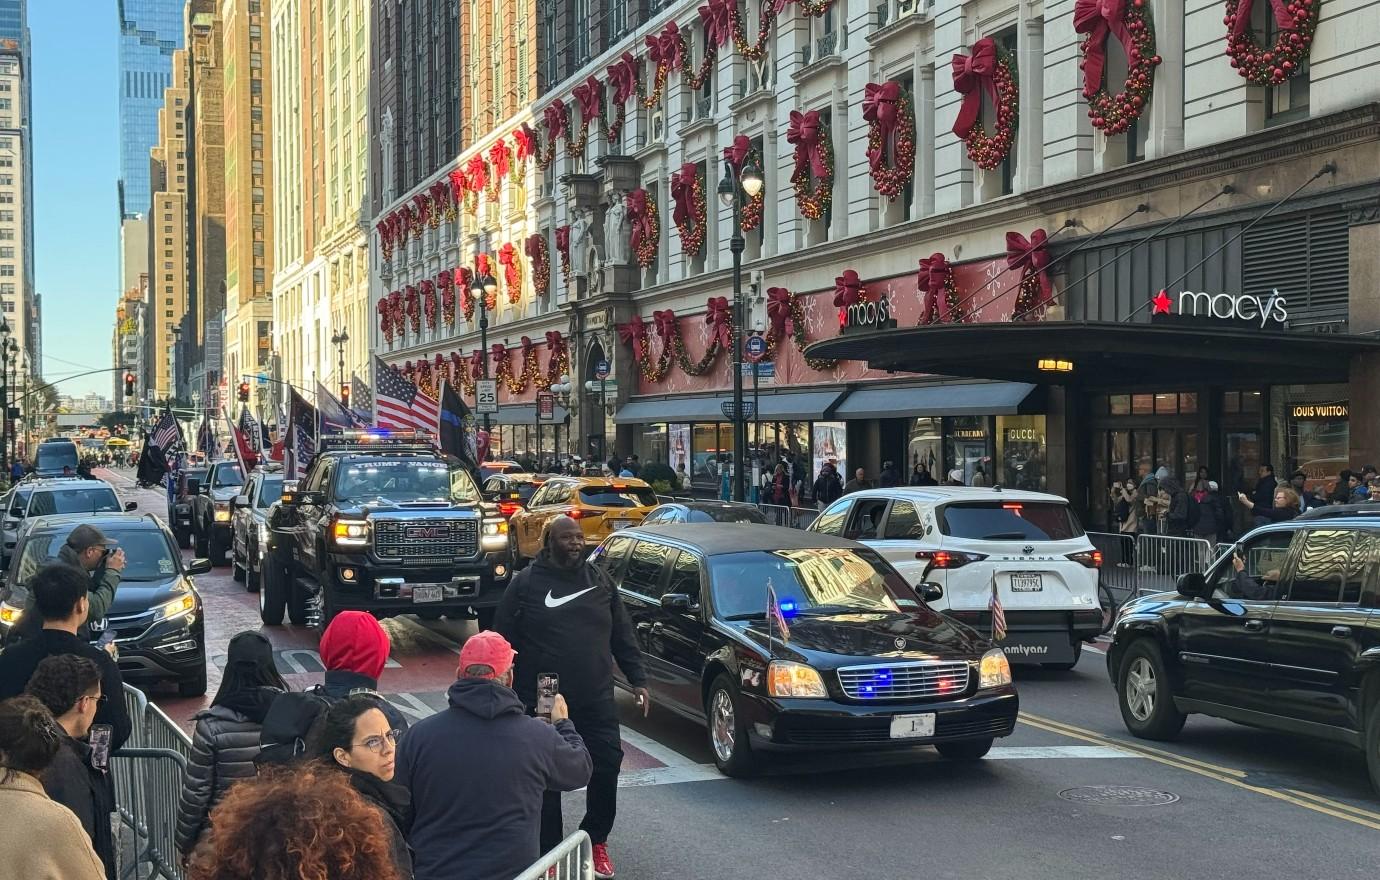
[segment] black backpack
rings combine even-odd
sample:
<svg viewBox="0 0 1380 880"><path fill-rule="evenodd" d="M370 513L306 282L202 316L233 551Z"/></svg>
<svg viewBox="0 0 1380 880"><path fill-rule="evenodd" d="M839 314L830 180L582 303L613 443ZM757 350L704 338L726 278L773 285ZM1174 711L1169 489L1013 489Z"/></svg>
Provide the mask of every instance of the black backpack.
<svg viewBox="0 0 1380 880"><path fill-rule="evenodd" d="M285 693L277 697L271 705L262 725L260 740L261 751L254 761L256 767L290 764L304 756L308 736L315 725L331 706L332 701L314 688L307 691Z"/></svg>

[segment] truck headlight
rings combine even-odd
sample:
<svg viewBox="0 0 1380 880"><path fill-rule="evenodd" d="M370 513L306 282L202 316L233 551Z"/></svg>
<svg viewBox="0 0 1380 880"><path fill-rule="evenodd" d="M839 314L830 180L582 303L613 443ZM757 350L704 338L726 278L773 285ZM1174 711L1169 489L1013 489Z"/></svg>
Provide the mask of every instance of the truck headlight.
<svg viewBox="0 0 1380 880"><path fill-rule="evenodd" d="M231 513L227 505L217 502L214 509L214 520L217 522L229 522L231 518Z"/></svg>
<svg viewBox="0 0 1380 880"><path fill-rule="evenodd" d="M335 544L343 546L365 546L368 541L368 521L348 520L336 520L333 526L333 537Z"/></svg>
<svg viewBox="0 0 1380 880"><path fill-rule="evenodd" d="M187 615L193 612L196 608L196 600L194 595L189 592L152 608L155 621L167 620Z"/></svg>
<svg viewBox="0 0 1380 880"><path fill-rule="evenodd" d="M998 648L994 648L985 653L981 659L979 669L979 688L983 689L1000 687L1010 685L1012 681L1010 665L1004 651Z"/></svg>
<svg viewBox="0 0 1380 880"><path fill-rule="evenodd" d="M774 661L769 664L768 673L768 693L775 697L826 698L828 694L819 672L808 665L785 661Z"/></svg>
<svg viewBox="0 0 1380 880"><path fill-rule="evenodd" d="M499 519L500 520L485 520L482 525L481 532L481 548L486 551L501 551L507 549L509 543L508 534L509 527L507 521Z"/></svg>

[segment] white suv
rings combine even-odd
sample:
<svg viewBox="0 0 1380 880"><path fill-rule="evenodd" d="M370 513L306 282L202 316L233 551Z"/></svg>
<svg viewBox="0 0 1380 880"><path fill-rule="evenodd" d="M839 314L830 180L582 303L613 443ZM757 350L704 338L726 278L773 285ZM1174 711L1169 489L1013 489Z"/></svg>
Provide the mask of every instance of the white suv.
<svg viewBox="0 0 1380 880"><path fill-rule="evenodd" d="M922 583L941 586L943 595L926 603L985 634L991 634L990 602L994 588L1001 600L1008 635L999 643L1011 661L1067 669L1078 663L1082 641L1100 634L1105 627L1098 599L1098 568L1102 562L1065 498L1050 494L994 488L940 487L899 487L856 492L839 499L816 518L808 530L855 539L878 550L920 593Z"/></svg>

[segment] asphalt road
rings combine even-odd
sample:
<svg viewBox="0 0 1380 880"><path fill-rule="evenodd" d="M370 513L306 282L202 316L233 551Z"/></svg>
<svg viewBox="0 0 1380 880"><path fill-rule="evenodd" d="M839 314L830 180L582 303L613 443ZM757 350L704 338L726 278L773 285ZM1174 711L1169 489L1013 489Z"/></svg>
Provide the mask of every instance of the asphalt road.
<svg viewBox="0 0 1380 880"><path fill-rule="evenodd" d="M771 877L942 878L1207 878L1373 877L1380 858L1380 799L1370 792L1361 755L1343 748L1194 716L1177 743L1145 743L1125 734L1101 653L1087 650L1077 668L1068 674L1017 668L1023 722L980 763L954 765L925 749L882 757L814 756L774 760L762 778L739 782L716 774L702 728L661 710L644 720L627 699L621 701L626 757L618 824L609 843L620 877L686 880ZM460 642L473 631L473 624L403 617L385 622L395 645L381 688L405 711L419 718L443 707ZM221 567L197 580L206 601L214 694L225 644L240 629L259 628L256 600ZM295 687L320 680L314 635L287 625L264 629L278 651L279 665ZM176 721L186 724L208 700L186 701L162 689L154 696ZM127 487L121 490L148 512L162 513L164 496ZM568 795L567 823L577 825L582 794ZM129 472L115 472L112 482L129 484Z"/></svg>

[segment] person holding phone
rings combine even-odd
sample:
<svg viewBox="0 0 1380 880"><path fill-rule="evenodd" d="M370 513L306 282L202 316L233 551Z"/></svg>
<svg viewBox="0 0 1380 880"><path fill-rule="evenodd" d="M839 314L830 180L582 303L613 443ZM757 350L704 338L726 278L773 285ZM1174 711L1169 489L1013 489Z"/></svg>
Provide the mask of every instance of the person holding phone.
<svg viewBox="0 0 1380 880"><path fill-rule="evenodd" d="M57 655L41 661L26 689L26 694L39 700L52 714L63 735L57 756L43 776L43 787L52 800L65 806L77 816L103 866L108 880L116 879L116 850L110 817L115 807L112 789L108 781L111 730L108 725L94 725L97 710L105 698L102 692L100 670L92 660L70 655Z"/></svg>

